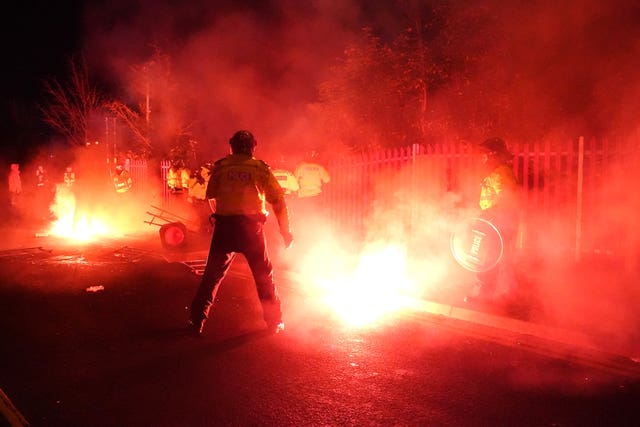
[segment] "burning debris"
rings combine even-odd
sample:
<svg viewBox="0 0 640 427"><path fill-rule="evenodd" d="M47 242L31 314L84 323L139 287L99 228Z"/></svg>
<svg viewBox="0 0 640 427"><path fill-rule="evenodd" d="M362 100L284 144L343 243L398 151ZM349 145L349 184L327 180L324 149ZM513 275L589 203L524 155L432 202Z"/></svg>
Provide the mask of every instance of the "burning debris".
<svg viewBox="0 0 640 427"><path fill-rule="evenodd" d="M75 194L67 187L62 185L57 185L54 203L49 207L56 219L51 226L49 230L49 234L78 241L86 242L94 239L100 236L111 235L115 235L115 230L107 224L105 219L93 216L88 212L80 212L78 208Z"/></svg>

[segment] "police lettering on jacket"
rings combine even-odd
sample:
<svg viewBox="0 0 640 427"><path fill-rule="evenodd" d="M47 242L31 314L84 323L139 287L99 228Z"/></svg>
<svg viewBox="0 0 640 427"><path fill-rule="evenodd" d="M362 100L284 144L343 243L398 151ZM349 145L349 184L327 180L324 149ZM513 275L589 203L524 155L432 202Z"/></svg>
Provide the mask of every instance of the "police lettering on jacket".
<svg viewBox="0 0 640 427"><path fill-rule="evenodd" d="M216 162L207 186L206 194L208 199L216 199L216 215L244 215L267 214L265 201L271 204L278 202L283 197L283 191L267 164L262 161L244 154L231 154Z"/></svg>
<svg viewBox="0 0 640 427"><path fill-rule="evenodd" d="M226 179L229 181L239 181L245 183L252 181L253 177L251 172L247 171L237 170L228 170L226 173Z"/></svg>
<svg viewBox="0 0 640 427"><path fill-rule="evenodd" d="M274 169L273 173L282 188L286 194L293 194L299 190L299 185L297 180L294 174L288 170L282 169Z"/></svg>

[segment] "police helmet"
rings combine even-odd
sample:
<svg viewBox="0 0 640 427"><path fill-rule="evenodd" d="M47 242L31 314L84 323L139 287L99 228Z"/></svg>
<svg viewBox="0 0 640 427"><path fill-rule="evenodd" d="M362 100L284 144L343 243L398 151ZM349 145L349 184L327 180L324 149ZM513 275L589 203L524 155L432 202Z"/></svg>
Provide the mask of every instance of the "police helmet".
<svg viewBox="0 0 640 427"><path fill-rule="evenodd" d="M493 137L487 139L479 144L480 149L490 154L496 155L505 158L509 159L513 157L512 153L508 149L505 141L498 137Z"/></svg>
<svg viewBox="0 0 640 427"><path fill-rule="evenodd" d="M237 154L245 154L252 155L257 144L257 142L251 132L244 130L240 130L233 135L229 142L231 146L232 153Z"/></svg>

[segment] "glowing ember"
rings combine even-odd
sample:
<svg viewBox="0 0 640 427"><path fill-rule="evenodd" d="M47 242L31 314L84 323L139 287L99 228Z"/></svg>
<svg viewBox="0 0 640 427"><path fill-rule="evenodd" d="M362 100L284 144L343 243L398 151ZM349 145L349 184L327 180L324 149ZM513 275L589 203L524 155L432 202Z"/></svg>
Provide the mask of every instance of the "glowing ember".
<svg viewBox="0 0 640 427"><path fill-rule="evenodd" d="M406 259L404 253L398 248L391 245L381 250L363 255L352 277L348 277L331 280L322 280L320 284L325 289L326 295L324 300L339 317L348 325L360 327L373 323L385 315L397 311L410 305L410 300L404 292L410 287L410 282L405 275L405 269Z"/></svg>

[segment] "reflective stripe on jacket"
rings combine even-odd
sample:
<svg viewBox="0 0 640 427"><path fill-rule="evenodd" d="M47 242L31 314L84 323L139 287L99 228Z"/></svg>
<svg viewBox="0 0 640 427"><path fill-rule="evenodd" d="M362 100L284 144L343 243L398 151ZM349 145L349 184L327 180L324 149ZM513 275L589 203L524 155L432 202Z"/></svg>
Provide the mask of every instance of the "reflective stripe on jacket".
<svg viewBox="0 0 640 427"><path fill-rule="evenodd" d="M132 179L127 171L123 171L119 174L116 174L113 179L114 179L114 185L117 193L122 193L127 192L132 186Z"/></svg>
<svg viewBox="0 0 640 427"><path fill-rule="evenodd" d="M488 175L482 180L479 204L480 208L484 210L495 207L497 205L508 207L503 205L512 205L515 201L515 194L517 187L517 181L512 169L509 165L499 165Z"/></svg>

